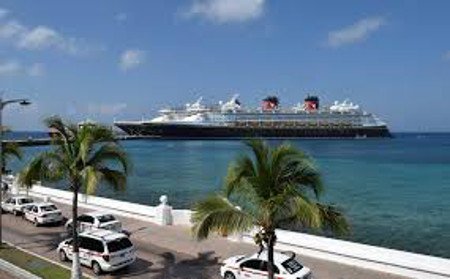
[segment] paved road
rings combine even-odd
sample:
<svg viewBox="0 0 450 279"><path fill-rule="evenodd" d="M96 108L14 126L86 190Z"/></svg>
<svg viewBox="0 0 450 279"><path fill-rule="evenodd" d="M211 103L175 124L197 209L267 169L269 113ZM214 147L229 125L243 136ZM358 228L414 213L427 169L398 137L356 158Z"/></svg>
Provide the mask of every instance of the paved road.
<svg viewBox="0 0 450 279"><path fill-rule="evenodd" d="M18 278L7 272L2 270L0 270L0 279L18 279Z"/></svg>
<svg viewBox="0 0 450 279"><path fill-rule="evenodd" d="M125 228L132 232L131 240L137 248L137 261L127 269L110 274L101 276L103 278L147 278L164 279L169 278L192 279L219 279L219 262L230 255L252 253L257 250L253 245L231 242L221 238L214 238L201 242L193 240L187 227L179 226L172 226L164 227L128 218L120 218ZM21 218L8 214L3 214L3 233L4 239L29 250L57 261L56 246L67 236L62 226L36 227ZM296 256L314 272L315 278L321 279L405 279L401 277L321 260L305 257L300 255ZM69 216L69 207L65 205L57 205L62 209L65 216ZM84 272L92 273L89 269L83 268Z"/></svg>

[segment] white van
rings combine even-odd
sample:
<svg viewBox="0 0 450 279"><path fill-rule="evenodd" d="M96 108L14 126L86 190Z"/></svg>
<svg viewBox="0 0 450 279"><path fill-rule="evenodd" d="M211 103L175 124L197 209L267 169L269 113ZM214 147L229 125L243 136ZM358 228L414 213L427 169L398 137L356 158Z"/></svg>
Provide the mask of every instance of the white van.
<svg viewBox="0 0 450 279"><path fill-rule="evenodd" d="M94 230L81 233L79 237L80 250L79 255L81 264L92 268L95 274L100 274L103 272L111 272L125 267L132 264L136 259L134 246L125 234L107 230ZM71 238L60 243L57 249L60 261L72 260L73 252L73 239Z"/></svg>

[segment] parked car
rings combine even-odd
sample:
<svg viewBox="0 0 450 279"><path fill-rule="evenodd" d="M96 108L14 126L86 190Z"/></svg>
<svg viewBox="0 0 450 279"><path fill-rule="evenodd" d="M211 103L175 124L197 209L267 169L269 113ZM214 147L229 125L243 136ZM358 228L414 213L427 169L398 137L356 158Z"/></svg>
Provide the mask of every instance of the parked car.
<svg viewBox="0 0 450 279"><path fill-rule="evenodd" d="M79 236L79 256L81 264L92 268L95 274L100 274L103 272L111 272L123 268L132 264L136 259L134 246L125 234L107 230L98 229L96 230L82 232ZM57 250L59 258L62 261L72 260L73 256L73 239L67 239L59 244Z"/></svg>
<svg viewBox="0 0 450 279"><path fill-rule="evenodd" d="M6 201L2 202L1 207L2 211L10 213L12 213L17 216L21 214L23 214L25 208L31 204L34 203L34 200L28 197L24 196L14 196L16 197L11 197L6 200Z"/></svg>
<svg viewBox="0 0 450 279"><path fill-rule="evenodd" d="M58 223L62 222L63 216L60 210L52 203L35 203L31 204L24 209L24 215L23 215L25 219L31 221L36 226L43 224Z"/></svg>
<svg viewBox="0 0 450 279"><path fill-rule="evenodd" d="M267 278L267 252L263 251L260 255L256 254L249 256L242 255L229 258L224 261L220 269L221 276L226 279L263 279ZM290 256L282 253L274 252L274 272L276 278L291 279L311 279L312 275L311 270L298 262L295 258L295 254L293 252Z"/></svg>
<svg viewBox="0 0 450 279"><path fill-rule="evenodd" d="M110 230L118 232L122 232L122 225L120 221L113 215L108 213L102 212L91 212L89 213L85 213L78 216L78 220L79 232L83 232L84 231L98 228L101 229ZM72 232L73 220L71 219L66 222L65 227L70 234Z"/></svg>

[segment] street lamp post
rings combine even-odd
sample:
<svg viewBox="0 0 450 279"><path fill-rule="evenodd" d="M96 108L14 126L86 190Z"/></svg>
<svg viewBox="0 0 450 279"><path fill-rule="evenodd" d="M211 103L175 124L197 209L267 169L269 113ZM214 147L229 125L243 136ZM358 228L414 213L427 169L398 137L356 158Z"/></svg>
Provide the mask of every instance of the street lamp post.
<svg viewBox="0 0 450 279"><path fill-rule="evenodd" d="M3 129L4 131L2 120L2 115L4 107L8 105L13 103L17 103L23 106L29 105L32 103L27 99L19 99L3 100L3 96L0 96L0 181L1 185L0 192L0 202L3 202L3 181L2 176L4 168L3 163ZM0 246L3 244L2 239L2 216L0 216ZM1 208L1 210L0 214L3 213Z"/></svg>

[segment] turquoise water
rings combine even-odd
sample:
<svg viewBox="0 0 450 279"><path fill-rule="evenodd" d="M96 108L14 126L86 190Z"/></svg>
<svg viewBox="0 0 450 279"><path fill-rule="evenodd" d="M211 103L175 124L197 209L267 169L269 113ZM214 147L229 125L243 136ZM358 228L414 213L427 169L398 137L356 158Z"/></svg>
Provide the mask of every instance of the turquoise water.
<svg viewBox="0 0 450 279"><path fill-rule="evenodd" d="M297 140L291 142L314 157L323 174L326 185L326 192L323 198L341 207L349 218L352 226L351 234L344 238L359 242L450 258L450 134L399 134L393 139L335 140ZM184 141L140 140L122 142L132 159L134 166L126 192L115 193L106 188L100 188L97 195L152 205L157 204L160 195L167 194L172 205L177 208L187 208L196 200L220 189L221 181L226 172L228 163L239 154L248 151L240 141ZM27 158L47 147L33 147L26 150ZM11 165L15 170L20 168L19 162Z"/></svg>

